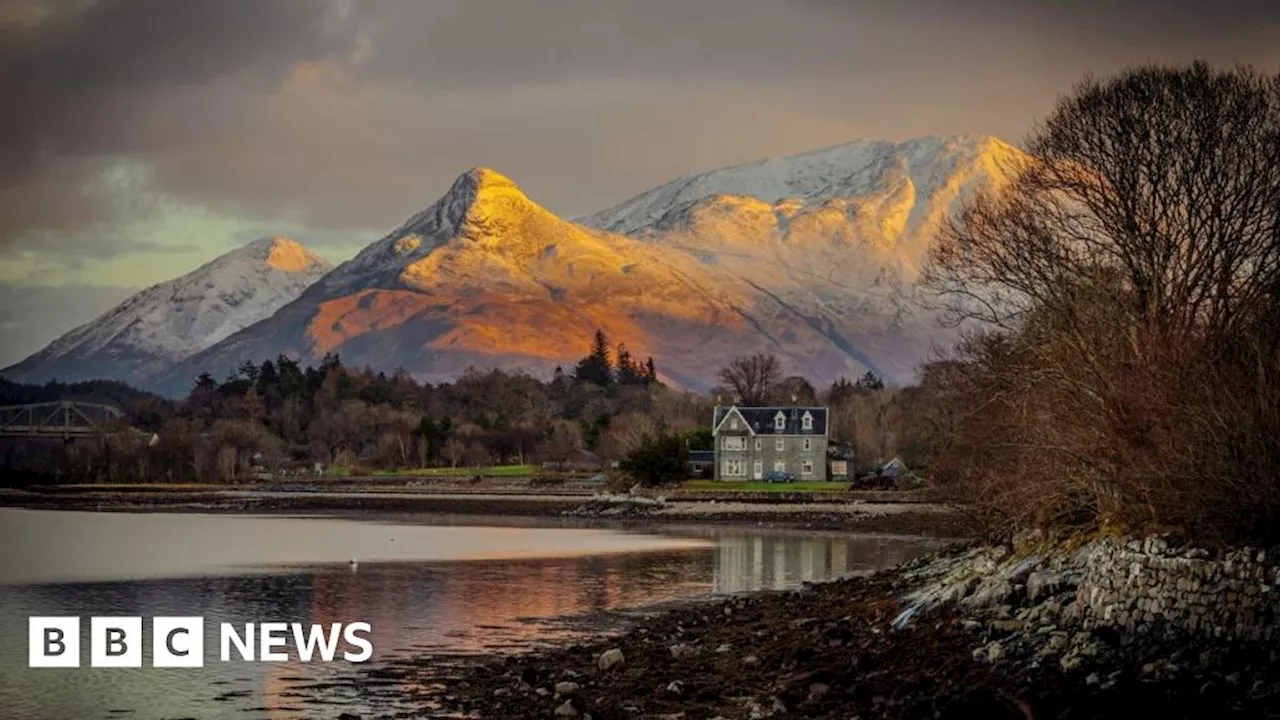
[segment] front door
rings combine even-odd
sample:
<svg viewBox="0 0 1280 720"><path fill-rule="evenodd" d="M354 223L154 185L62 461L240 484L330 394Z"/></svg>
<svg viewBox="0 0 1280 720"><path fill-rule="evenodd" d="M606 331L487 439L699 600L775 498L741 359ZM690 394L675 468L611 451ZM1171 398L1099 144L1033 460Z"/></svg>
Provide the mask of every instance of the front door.
<svg viewBox="0 0 1280 720"><path fill-rule="evenodd" d="M755 460L753 467L753 478L756 480L763 480L763 461L759 460Z"/></svg>

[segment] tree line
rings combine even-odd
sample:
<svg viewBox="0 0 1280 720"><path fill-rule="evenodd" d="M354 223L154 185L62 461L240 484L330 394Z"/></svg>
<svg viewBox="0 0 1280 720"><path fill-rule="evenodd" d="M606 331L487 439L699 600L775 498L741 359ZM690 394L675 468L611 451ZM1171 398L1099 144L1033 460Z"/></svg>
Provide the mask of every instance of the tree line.
<svg viewBox="0 0 1280 720"><path fill-rule="evenodd" d="M841 379L819 394L803 377L782 376L777 358L764 355L733 359L721 373L725 385L702 395L663 385L653 358L635 359L622 342L615 346L604 332L597 332L588 353L568 372L558 368L549 381L500 370L470 369L450 384L421 384L405 372L386 373L346 366L337 355L326 356L316 365L304 365L286 356L242 366L223 380L203 372L183 400L169 400L112 382L0 387L25 398L76 398L120 404L139 433L117 432L103 442L10 443L3 460L9 477L45 481L49 479L178 482L220 482L251 476L257 471L306 473L317 463L353 473L415 468L474 467L582 460L621 464L640 446L688 450L711 450L711 418L716 402L831 402L833 430L867 467L900 451L913 435L903 429L913 391L887 387L871 374L856 381ZM750 392L732 379L753 366Z"/></svg>

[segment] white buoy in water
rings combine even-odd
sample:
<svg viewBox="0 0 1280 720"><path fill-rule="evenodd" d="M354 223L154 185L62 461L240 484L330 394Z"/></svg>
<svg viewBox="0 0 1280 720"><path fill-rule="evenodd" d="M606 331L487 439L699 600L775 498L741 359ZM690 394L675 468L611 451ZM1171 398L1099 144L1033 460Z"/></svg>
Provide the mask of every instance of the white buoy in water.
<svg viewBox="0 0 1280 720"><path fill-rule="evenodd" d="M356 559L352 558L349 563L352 570L354 570L358 567L358 563Z"/></svg>

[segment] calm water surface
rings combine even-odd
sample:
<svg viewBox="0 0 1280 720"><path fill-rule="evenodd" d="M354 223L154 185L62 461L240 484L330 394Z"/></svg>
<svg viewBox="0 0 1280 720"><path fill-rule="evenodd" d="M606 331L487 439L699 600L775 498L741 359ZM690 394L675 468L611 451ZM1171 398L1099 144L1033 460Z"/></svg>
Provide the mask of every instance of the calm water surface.
<svg viewBox="0 0 1280 720"><path fill-rule="evenodd" d="M88 513L0 509L0 718L76 719L105 718L335 718L345 712L374 717L407 709L394 706L394 692L365 693L352 686L370 666L405 657L438 656L442 667L456 655L513 652L579 637L585 626L564 619L720 594L787 587L896 564L936 547L931 540L830 535L780 536L733 530L689 536L660 536L591 529L445 526L323 518L242 517L225 515ZM150 668L150 647L145 647L142 669L88 668L88 619L82 620L81 669L27 669L27 617L38 615L142 615L148 646L150 616L204 616L206 625L206 666L192 669ZM374 658L368 664L217 661L218 624L271 621L325 624L371 622Z"/></svg>

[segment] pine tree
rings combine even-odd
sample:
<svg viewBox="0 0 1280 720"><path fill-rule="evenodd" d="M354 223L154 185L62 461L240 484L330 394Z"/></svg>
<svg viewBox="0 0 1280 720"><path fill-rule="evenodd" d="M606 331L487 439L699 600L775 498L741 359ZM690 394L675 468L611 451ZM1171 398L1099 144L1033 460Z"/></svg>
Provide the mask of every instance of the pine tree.
<svg viewBox="0 0 1280 720"><path fill-rule="evenodd" d="M217 389L219 384L208 371L201 373L196 380L195 387L195 391L211 392Z"/></svg>
<svg viewBox="0 0 1280 720"><path fill-rule="evenodd" d="M656 367L652 356L648 356L646 360L644 372L644 379L646 384L654 384L658 383Z"/></svg>
<svg viewBox="0 0 1280 720"><path fill-rule="evenodd" d="M856 389L867 391L874 391L884 389L885 385L883 381L870 370L859 379L855 385Z"/></svg>
<svg viewBox="0 0 1280 720"><path fill-rule="evenodd" d="M251 361L244 361L239 367L236 374L241 378L247 380L251 383L256 383L259 375L259 367Z"/></svg>
<svg viewBox="0 0 1280 720"><path fill-rule="evenodd" d="M616 380L619 385L640 385L645 383L644 369L632 359L631 353L626 349L625 344L620 343L617 352L617 363Z"/></svg>
<svg viewBox="0 0 1280 720"><path fill-rule="evenodd" d="M832 383L826 394L826 402L831 405L840 405L855 394L856 390L854 383L842 376Z"/></svg>
<svg viewBox="0 0 1280 720"><path fill-rule="evenodd" d="M614 379L609 342L603 330L597 329L591 352L579 362L575 370L574 376L577 381L595 384L601 386L609 386Z"/></svg>

